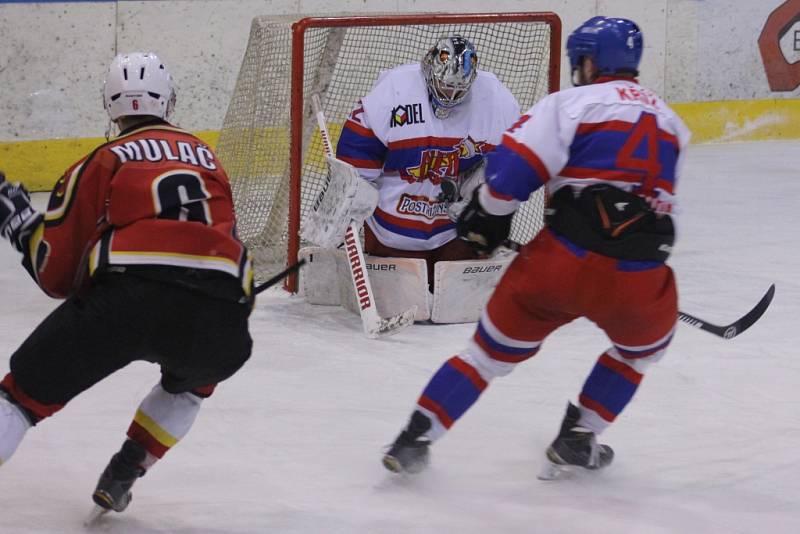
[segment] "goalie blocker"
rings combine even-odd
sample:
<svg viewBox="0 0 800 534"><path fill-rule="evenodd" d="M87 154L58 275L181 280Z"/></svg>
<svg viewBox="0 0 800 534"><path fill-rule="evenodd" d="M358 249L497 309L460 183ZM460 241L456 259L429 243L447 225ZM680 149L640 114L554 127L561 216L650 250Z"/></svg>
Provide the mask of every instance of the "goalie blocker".
<svg viewBox="0 0 800 534"><path fill-rule="evenodd" d="M342 243L348 227L353 220L359 226L371 215L378 203L378 191L365 180L361 179L353 166L343 161L327 156L329 172L328 180L303 224L302 233L303 239L326 248L334 248Z"/></svg>
<svg viewBox="0 0 800 534"><path fill-rule="evenodd" d="M366 256L367 268L377 304L378 311L381 316L391 316L413 306L417 307L414 321L428 321L442 324L476 322L492 291L499 281L515 254L509 251L486 260L438 261L434 267L435 284L433 295L428 290L426 260L414 258L394 258ZM349 274L344 250L332 250L319 247L307 247L300 250L300 258L308 261L300 279L300 294L305 296L308 303L322 305L341 305L355 313L360 312Z"/></svg>

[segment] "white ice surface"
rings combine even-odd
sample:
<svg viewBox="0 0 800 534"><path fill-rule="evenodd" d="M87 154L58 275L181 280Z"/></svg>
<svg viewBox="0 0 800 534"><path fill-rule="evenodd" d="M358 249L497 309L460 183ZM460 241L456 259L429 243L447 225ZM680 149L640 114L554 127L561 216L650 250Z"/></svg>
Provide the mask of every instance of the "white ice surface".
<svg viewBox="0 0 800 534"><path fill-rule="evenodd" d="M393 477L380 466L381 448L395 437L430 375L465 343L474 327L417 325L391 339L372 341L363 337L358 317L338 308L314 307L276 290L260 297L250 325L255 342L251 362L207 400L191 433L135 486L134 500L127 512L107 517L97 530L118 533L519 533L800 533L800 258L800 142L766 142L691 147L679 192L682 200L681 235L672 261L679 283L682 310L718 323L729 323L749 309L773 281L778 285L774 302L760 322L736 339L727 341L682 324L666 357L649 371L634 401L602 438L616 449L616 463L601 475L547 483L536 479L546 445L554 437L567 400L575 398L595 359L608 346L602 334L589 322L578 322L554 334L536 358L489 386L481 399L433 449L431 470L416 477ZM97 476L121 443L136 405L158 379L158 367L137 362L78 397L59 413L30 431L14 458L0 468L0 533L79 532ZM19 266L17 253L5 248L0 255L0 373L7 372L7 358L56 303L42 295Z"/></svg>

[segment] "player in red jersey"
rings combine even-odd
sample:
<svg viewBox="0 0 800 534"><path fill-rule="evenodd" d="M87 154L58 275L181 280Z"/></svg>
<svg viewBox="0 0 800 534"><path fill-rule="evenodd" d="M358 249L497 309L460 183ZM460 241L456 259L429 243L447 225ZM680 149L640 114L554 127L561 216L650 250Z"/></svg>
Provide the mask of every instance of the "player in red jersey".
<svg viewBox="0 0 800 534"><path fill-rule="evenodd" d="M0 176L0 232L23 256L22 264L45 293L65 300L35 330L11 357L9 373L0 381L0 463L8 461L29 429L58 411L79 393L137 359L160 364L161 379L139 405L122 447L102 474L92 498L102 510L123 511L129 502L131 485L190 430L203 399L212 394L216 384L234 374L249 358L252 344L247 325L252 303L252 268L249 253L236 236L232 195L227 176L214 154L200 139L166 122L175 100L171 76L155 54L133 53L115 57L105 79L104 103L110 117L122 133L70 167L54 187L45 213L34 211L25 188Z"/></svg>

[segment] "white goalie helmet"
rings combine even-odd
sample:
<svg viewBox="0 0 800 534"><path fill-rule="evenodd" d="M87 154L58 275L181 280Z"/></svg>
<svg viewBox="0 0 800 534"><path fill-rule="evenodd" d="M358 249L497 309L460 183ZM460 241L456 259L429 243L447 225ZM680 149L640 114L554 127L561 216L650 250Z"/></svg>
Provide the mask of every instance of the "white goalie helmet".
<svg viewBox="0 0 800 534"><path fill-rule="evenodd" d="M452 108L461 103L466 97L477 75L478 58L474 45L467 39L459 35L454 35L441 39L427 52L421 63L423 72L434 111L439 119L447 116Z"/></svg>
<svg viewBox="0 0 800 534"><path fill-rule="evenodd" d="M154 53L133 52L116 56L110 64L104 84L103 95L104 106L112 121L124 116L150 115L165 119L172 111L175 101L175 94L171 77L161 60Z"/></svg>

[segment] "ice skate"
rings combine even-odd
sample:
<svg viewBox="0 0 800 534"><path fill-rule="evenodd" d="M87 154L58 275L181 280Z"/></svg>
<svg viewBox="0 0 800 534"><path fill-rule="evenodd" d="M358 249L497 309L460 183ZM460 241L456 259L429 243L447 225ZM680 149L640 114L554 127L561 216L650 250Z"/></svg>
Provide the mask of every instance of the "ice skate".
<svg viewBox="0 0 800 534"><path fill-rule="evenodd" d="M429 462L429 447L431 443L429 438L422 436L431 426L430 420L419 411L415 411L406 429L402 431L390 448L384 455L382 461L385 468L393 472L415 474L424 470Z"/></svg>
<svg viewBox="0 0 800 534"><path fill-rule="evenodd" d="M141 466L146 456L146 450L142 445L132 440L126 440L119 452L115 454L101 475L91 499L97 504L85 522L90 524L109 511L121 512L126 509L132 500L131 487L138 478L144 475L145 471Z"/></svg>
<svg viewBox="0 0 800 534"><path fill-rule="evenodd" d="M580 415L580 410L573 404L569 403L559 434L546 451L547 462L538 475L539 480L551 480L559 478L566 472L578 470L586 470L595 471L605 468L612 462L614 454L612 449L607 445L597 443L595 434L590 430L577 425Z"/></svg>

